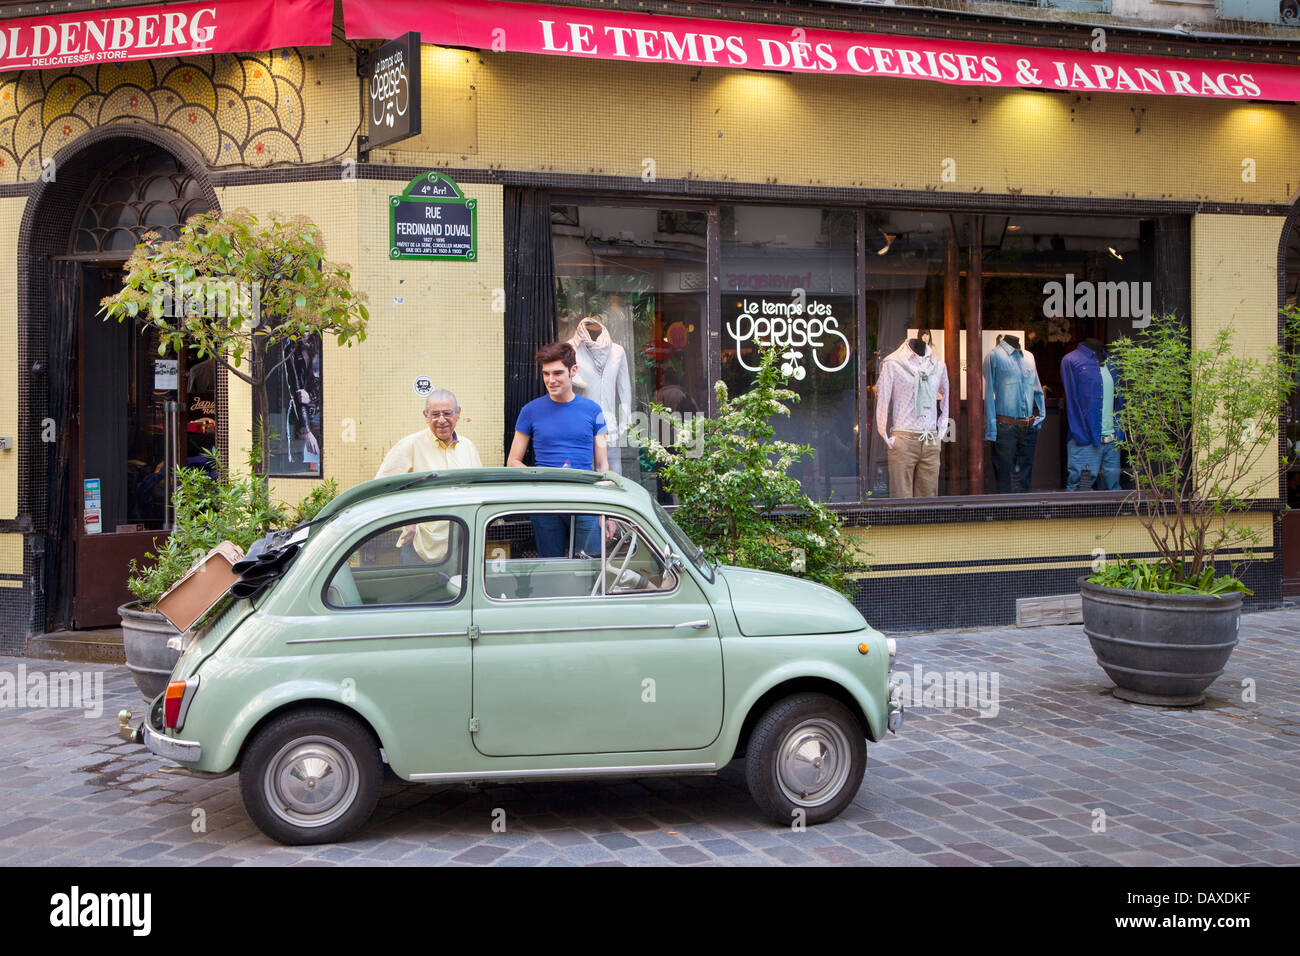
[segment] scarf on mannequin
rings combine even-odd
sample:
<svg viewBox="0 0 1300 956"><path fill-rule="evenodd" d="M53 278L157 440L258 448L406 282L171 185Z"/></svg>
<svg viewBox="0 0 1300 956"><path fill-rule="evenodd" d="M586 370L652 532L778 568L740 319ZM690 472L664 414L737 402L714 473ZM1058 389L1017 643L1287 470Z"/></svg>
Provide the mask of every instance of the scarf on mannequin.
<svg viewBox="0 0 1300 956"><path fill-rule="evenodd" d="M908 359L917 355L906 340L897 349L886 357L885 361L894 363L910 375L915 385L915 411L918 417L922 416L927 409L935 409L938 397L938 377L931 346L926 345L926 352L919 365L915 365ZM921 441L926 444L934 444L933 432L924 432Z"/></svg>
<svg viewBox="0 0 1300 956"><path fill-rule="evenodd" d="M613 342L608 330L601 323L598 335L594 338L587 326L588 321L597 321L590 318L584 318L579 323L574 335L570 341L575 349L585 348L590 356L598 374L603 375L605 367L610 355Z"/></svg>

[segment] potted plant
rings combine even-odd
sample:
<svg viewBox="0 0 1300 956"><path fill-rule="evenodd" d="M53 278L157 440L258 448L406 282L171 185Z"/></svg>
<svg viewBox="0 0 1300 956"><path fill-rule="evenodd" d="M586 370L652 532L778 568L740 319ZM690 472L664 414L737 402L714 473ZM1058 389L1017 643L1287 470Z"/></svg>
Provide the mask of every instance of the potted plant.
<svg viewBox="0 0 1300 956"><path fill-rule="evenodd" d="M232 474L219 459L213 459L212 474L201 468L179 468L173 502L175 516L173 529L156 553L146 553L143 566L132 560L128 587L136 601L120 606L127 666L146 700L151 700L164 689L181 650L167 643L180 633L152 606L216 545L228 540L245 552L256 540L273 530L292 527L312 519L337 493L337 483L332 479L320 483L294 507L272 501L265 481L254 473Z"/></svg>
<svg viewBox="0 0 1300 956"><path fill-rule="evenodd" d="M270 504L266 480L270 444L268 383L291 355L290 345L308 337L332 335L341 346L364 340L368 316L364 295L352 286L348 268L327 261L319 227L302 215L286 220L271 212L264 223L243 208L224 214L204 214L189 218L175 241L160 242L156 233L147 233L126 264L122 290L101 300L102 317L151 326L159 333L159 353L193 351L199 359L208 358L254 390L253 448L247 477L233 477L218 463L215 480L195 470L178 469L174 526L167 541L142 569L133 564L129 587L138 601L121 607L127 662L147 699L163 688L178 653L166 646L176 630L150 607L214 545L228 539L245 548L262 535L302 516ZM337 491L331 481L316 488L304 503L308 511L324 504Z"/></svg>
<svg viewBox="0 0 1300 956"><path fill-rule="evenodd" d="M1300 356L1273 345L1252 358L1234 347L1234 329L1222 329L1204 347L1193 347L1181 322L1173 315L1155 318L1139 335L1123 338L1110 347L1108 365L1125 399L1116 417L1122 436L1120 444L1135 485L1122 510L1131 507L1149 535L1158 557L1148 563L1122 559L1106 561L1091 575L1080 577L1085 631L1103 669L1115 683L1114 696L1133 702L1169 706L1191 706L1204 702L1205 691L1221 673L1235 645L1244 595L1251 594L1241 577L1254 552L1272 534L1243 518L1253 500L1277 496L1279 412L1295 388ZM1300 334L1300 312L1286 309L1286 337L1295 342ZM1222 575L1216 565L1222 553L1230 556L1230 569Z"/></svg>
<svg viewBox="0 0 1300 956"><path fill-rule="evenodd" d="M810 446L775 440L771 417L791 414L786 402L800 398L794 391L783 387L780 352L765 348L751 390L733 399L724 382L716 382L717 410L713 418L691 417L675 427L675 439L667 448L651 434L640 436L666 490L678 498L674 519L711 561L808 578L850 596L848 569L855 555L837 514L804 493L797 478L787 473L791 466L814 452ZM652 402L651 410L662 422L675 421L672 410Z"/></svg>

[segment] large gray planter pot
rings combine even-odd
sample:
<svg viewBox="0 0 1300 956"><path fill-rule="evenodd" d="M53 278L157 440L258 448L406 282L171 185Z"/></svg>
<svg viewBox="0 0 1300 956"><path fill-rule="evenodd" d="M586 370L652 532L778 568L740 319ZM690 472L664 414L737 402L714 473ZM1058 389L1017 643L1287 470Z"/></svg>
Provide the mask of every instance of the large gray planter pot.
<svg viewBox="0 0 1300 956"><path fill-rule="evenodd" d="M1237 641L1243 594L1237 591L1223 596L1167 594L1129 590L1091 584L1085 575L1079 578L1085 631L1102 668L1115 683L1114 696L1134 703L1167 706L1192 706L1204 703L1205 691L1222 673Z"/></svg>
<svg viewBox="0 0 1300 956"><path fill-rule="evenodd" d="M150 701L165 690L171 674L181 652L167 647L168 640L180 633L164 616L156 612L141 610L135 601L117 608L122 621L126 664L145 700Z"/></svg>

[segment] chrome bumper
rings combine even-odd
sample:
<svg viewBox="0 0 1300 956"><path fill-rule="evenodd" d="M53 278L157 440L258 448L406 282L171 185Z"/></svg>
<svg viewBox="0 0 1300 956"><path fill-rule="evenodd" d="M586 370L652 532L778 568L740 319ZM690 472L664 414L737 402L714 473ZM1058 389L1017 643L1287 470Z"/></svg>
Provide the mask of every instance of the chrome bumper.
<svg viewBox="0 0 1300 956"><path fill-rule="evenodd" d="M888 700L888 708L887 729L891 732L896 734L903 724L904 716L903 692L901 682L891 682Z"/></svg>
<svg viewBox="0 0 1300 956"><path fill-rule="evenodd" d="M151 752L159 756L182 763L194 763L200 761L202 757L201 743L168 737L152 728L147 717L141 724L133 728L129 725L130 711L121 711L119 715L119 735L129 742L142 744Z"/></svg>

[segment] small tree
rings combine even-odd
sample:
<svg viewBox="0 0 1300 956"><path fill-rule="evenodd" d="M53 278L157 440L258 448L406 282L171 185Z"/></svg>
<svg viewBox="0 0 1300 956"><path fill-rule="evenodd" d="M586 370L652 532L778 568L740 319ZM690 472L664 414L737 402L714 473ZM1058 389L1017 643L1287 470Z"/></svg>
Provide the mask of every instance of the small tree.
<svg viewBox="0 0 1300 956"><path fill-rule="evenodd" d="M854 552L843 532L840 516L808 497L788 469L814 452L810 446L774 440L773 416L791 414L784 402L800 398L794 391L784 388L778 350L765 350L752 388L734 399L722 381L715 384L718 406L716 418L691 418L679 426L675 442L667 448L652 436L641 436L667 490L679 499L674 518L712 561L806 577L849 595L848 567ZM664 421L674 420L670 409L652 403L652 412ZM788 507L796 513L770 514Z"/></svg>
<svg viewBox="0 0 1300 956"><path fill-rule="evenodd" d="M101 300L101 315L121 321L138 320L150 323L160 332L159 354L193 347L199 358L212 357L216 363L253 388L257 399L253 444L262 450L256 473L266 475L269 447L267 382L290 357L286 347L275 360L267 360L270 350L312 335L333 336L341 346L364 340L368 316L364 294L353 288L348 268L327 261L319 227L303 215L286 220L271 212L264 224L243 208L224 214L201 214L186 221L177 240L159 242L156 233L147 234L127 263L123 289Z"/></svg>
<svg viewBox="0 0 1300 956"><path fill-rule="evenodd" d="M1234 330L1220 330L1206 347L1193 349L1177 316L1156 317L1140 335L1120 340L1110 347L1109 364L1124 400L1118 418L1123 437L1120 443L1136 485L1128 499L1160 555L1155 568L1138 569L1130 562L1106 569L1094 577L1096 583L1146 590L1214 592L1245 589L1238 577L1263 539L1263 531L1234 519L1258 496L1274 497L1278 474L1270 455L1279 432L1279 413L1296 387L1300 355L1272 345L1258 357L1242 357L1233 350ZM1214 564L1220 550L1244 550L1247 560L1233 564L1233 577L1214 578ZM1285 310L1287 337L1300 342L1300 315L1293 307Z"/></svg>

